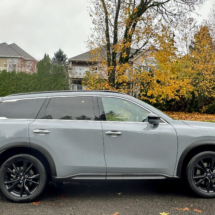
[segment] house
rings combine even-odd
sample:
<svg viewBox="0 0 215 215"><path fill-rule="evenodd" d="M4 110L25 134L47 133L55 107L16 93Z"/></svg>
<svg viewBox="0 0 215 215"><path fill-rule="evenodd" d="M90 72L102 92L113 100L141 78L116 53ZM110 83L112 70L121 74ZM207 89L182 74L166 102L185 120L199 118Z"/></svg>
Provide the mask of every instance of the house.
<svg viewBox="0 0 215 215"><path fill-rule="evenodd" d="M14 43L9 45L6 43L1 43L0 46L0 71L5 70L9 72L14 71L19 72L34 73L38 70L36 69L37 61L37 60Z"/></svg>
<svg viewBox="0 0 215 215"><path fill-rule="evenodd" d="M73 90L84 90L84 88L86 87L82 86L82 81L85 76L87 71L97 71L98 67L98 63L95 63L95 61L93 61L93 59L90 51L89 51L69 59L68 62L68 72L70 80L70 89Z"/></svg>
<svg viewBox="0 0 215 215"><path fill-rule="evenodd" d="M98 54L101 59L102 55L104 57L106 57L104 48L100 53L97 53L93 56L92 51L86 52L77 56L73 57L68 60L68 72L70 80L70 89L73 90L83 90L86 88L82 85L82 81L85 76L87 71L94 72L98 71L98 67L100 71L102 71L101 66L102 68L100 61L96 62L94 59ZM140 52L136 55L134 57L134 53L137 51L133 49L131 51L132 58L131 56L130 62L133 66L133 67L137 69L141 69L143 71L149 71L151 65L155 65L156 63L153 57L151 55L150 57L150 52ZM106 76L105 72L104 74L104 78Z"/></svg>

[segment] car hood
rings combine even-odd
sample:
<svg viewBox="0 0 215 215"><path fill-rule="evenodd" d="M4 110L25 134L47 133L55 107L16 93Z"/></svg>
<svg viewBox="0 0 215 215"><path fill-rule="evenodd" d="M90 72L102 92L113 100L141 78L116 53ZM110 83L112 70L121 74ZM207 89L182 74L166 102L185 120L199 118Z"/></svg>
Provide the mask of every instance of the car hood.
<svg viewBox="0 0 215 215"><path fill-rule="evenodd" d="M181 122L183 122L189 126L196 128L205 129L213 129L211 130L215 129L215 123L204 122L194 121L188 121L184 120Z"/></svg>

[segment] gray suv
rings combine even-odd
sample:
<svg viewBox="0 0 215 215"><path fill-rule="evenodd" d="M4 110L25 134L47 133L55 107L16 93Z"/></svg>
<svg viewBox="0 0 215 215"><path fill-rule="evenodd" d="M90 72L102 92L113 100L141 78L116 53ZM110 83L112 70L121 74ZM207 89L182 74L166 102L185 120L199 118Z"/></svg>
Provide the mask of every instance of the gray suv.
<svg viewBox="0 0 215 215"><path fill-rule="evenodd" d="M60 91L58 92L47 92L11 95L0 99L0 189L7 198L15 202L27 202L32 201L42 193L48 181L61 182L76 180L130 180L180 178L185 178L193 191L203 197L215 197L215 124L211 123L184 121L174 120L155 108L137 99L127 95L108 91Z"/></svg>

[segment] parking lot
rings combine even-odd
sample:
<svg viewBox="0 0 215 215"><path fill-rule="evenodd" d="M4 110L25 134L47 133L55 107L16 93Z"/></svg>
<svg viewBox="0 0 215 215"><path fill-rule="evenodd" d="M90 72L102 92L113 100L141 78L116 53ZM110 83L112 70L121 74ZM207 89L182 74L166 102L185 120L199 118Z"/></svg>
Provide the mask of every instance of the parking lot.
<svg viewBox="0 0 215 215"><path fill-rule="evenodd" d="M167 214L171 215L182 214L200 214L215 215L215 199L206 199L195 197L180 181L170 180L160 180L158 181L123 181L95 182L67 183L57 188L53 184L49 184L46 190L40 199L36 202L24 204L19 204L8 202L0 193L0 215L33 215L37 214L44 215L56 215L60 214L71 215L135 215L152 215Z"/></svg>

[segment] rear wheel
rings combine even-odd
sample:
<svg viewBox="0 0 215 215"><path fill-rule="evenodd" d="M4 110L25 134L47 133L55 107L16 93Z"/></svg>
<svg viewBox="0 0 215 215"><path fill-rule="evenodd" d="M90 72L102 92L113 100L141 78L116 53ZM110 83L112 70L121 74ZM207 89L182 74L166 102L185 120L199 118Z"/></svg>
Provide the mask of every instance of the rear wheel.
<svg viewBox="0 0 215 215"><path fill-rule="evenodd" d="M15 202L29 202L35 200L43 191L46 185L47 177L45 169L42 163L36 158L30 155L24 154L20 154L22 155L17 155L12 157L5 161L0 170L0 186L1 190L5 197Z"/></svg>
<svg viewBox="0 0 215 215"><path fill-rule="evenodd" d="M206 151L208 152L203 152L196 155L191 159L187 167L187 173L186 171L187 181L191 189L197 194L202 197L211 198L215 197L215 154L214 152Z"/></svg>

